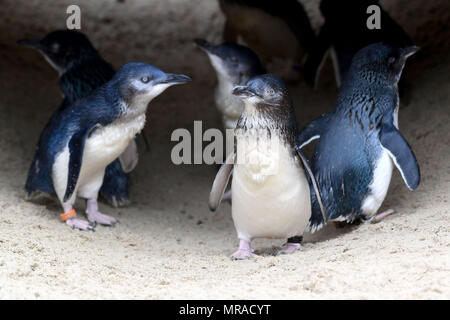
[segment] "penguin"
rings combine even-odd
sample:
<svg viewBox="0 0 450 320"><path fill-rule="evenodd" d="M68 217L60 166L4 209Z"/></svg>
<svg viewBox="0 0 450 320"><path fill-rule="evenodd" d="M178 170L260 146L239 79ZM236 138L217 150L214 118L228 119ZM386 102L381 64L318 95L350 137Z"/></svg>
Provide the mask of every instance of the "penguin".
<svg viewBox="0 0 450 320"><path fill-rule="evenodd" d="M275 1L271 0L219 0L220 7L225 16L224 38L226 42L242 43L246 45L260 57L265 65L270 67L271 71L281 75L287 81L295 82L299 80L301 67L307 54L314 42L315 35L308 16L301 3L296 0Z"/></svg>
<svg viewBox="0 0 450 320"><path fill-rule="evenodd" d="M245 46L226 42L219 45L215 45L205 40L199 39L193 40L198 47L202 49L208 56L217 76L217 85L215 89L215 96L214 96L216 107L222 115L222 121L225 129L234 129L244 109L244 104L241 99L231 94L231 90L238 85L245 85L249 79L257 75L266 73L257 55Z"/></svg>
<svg viewBox="0 0 450 320"><path fill-rule="evenodd" d="M377 222L392 213L391 209L381 213L377 213L387 194L394 166L399 170L406 185L410 190L416 189L420 182L420 170L415 156L410 146L398 129L399 100L397 84L407 59L419 49L415 46L401 48L382 43L376 43L361 49L354 57L346 78L341 87L333 112L324 115L313 121L300 131L297 144L299 149L314 140L319 139L312 155L311 168L317 181L319 192L322 197L326 218L322 217L314 196L312 195L312 214L309 228L313 231L320 229L326 220L343 221L350 223L357 221L368 221Z"/></svg>
<svg viewBox="0 0 450 320"><path fill-rule="evenodd" d="M382 7L377 0L348 0L344 1L326 0L322 0L320 4L320 10L325 21L316 38L304 66L304 72L305 80L310 86L314 87L317 81L321 68L326 56L330 55L332 60L337 87L340 87L342 82L349 70L353 56L362 48L374 43L381 42L388 43L402 47L412 46L413 42L400 25L396 23ZM379 6L380 12L381 29L369 29L367 26L367 19L371 16L367 12L367 8L372 5Z"/></svg>
<svg viewBox="0 0 450 320"><path fill-rule="evenodd" d="M43 55L46 60L59 74L59 86L63 96L63 101L52 117L49 123L65 109L69 107L79 100L87 96L95 89L110 80L115 73L114 68L100 56L84 33L72 30L58 30L49 33L42 40L34 40L26 39L17 41L21 45L35 49ZM126 205L129 201L129 175L123 169L118 160L113 162L106 168L104 181L100 193L112 206L116 207ZM36 173L38 166L36 162L39 157L38 150L29 172L25 188L28 198L34 198L41 190ZM137 163L138 158L136 145L133 139L128 150L128 157L132 157L133 161L129 162L132 166L127 168L127 172L131 171Z"/></svg>
<svg viewBox="0 0 450 320"><path fill-rule="evenodd" d="M277 238L290 239L278 253L291 253L300 248L301 236L308 224L311 215L310 186L304 170L305 164L296 149L296 140L297 130L294 110L288 90L280 79L270 73L251 78L246 85L234 87L232 93L243 100L245 107L235 129L235 151L229 155L217 174L212 187L209 199L209 208L213 211L217 209L231 174L233 172L232 187L232 216L240 243L237 251L232 255L232 259L246 259L255 256L251 247L251 241L256 238Z"/></svg>
<svg viewBox="0 0 450 320"><path fill-rule="evenodd" d="M96 89L87 97L77 101L74 105L67 107L57 114L47 126L41 137L36 161L38 168L36 174L42 191L52 194L56 194L64 211L60 218L70 227L82 230L93 230L96 223L113 227L117 220L98 211L97 196L103 181L105 169L108 165L120 156L124 167L128 167L130 159L124 156L124 152L134 138L142 129L145 123L147 106L150 101L172 85L189 82L190 78L184 75L168 74L153 66L145 63L130 63L121 67L110 81ZM88 221L77 218L73 205L77 197L86 199L87 205L86 210Z"/></svg>

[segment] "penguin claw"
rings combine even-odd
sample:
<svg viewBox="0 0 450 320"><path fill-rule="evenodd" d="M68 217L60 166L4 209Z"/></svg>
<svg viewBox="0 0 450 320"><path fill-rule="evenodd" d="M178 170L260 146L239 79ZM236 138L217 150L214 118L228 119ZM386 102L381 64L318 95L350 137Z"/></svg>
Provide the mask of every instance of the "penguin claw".
<svg viewBox="0 0 450 320"><path fill-rule="evenodd" d="M116 218L103 214L99 212L91 212L93 213L88 213L88 219L91 223L100 224L106 226L115 227L115 225L119 222Z"/></svg>
<svg viewBox="0 0 450 320"><path fill-rule="evenodd" d="M90 222L83 220L75 218L69 220L68 221L67 219L66 224L74 230L77 229L83 231L95 231L95 224L92 224L92 222Z"/></svg>

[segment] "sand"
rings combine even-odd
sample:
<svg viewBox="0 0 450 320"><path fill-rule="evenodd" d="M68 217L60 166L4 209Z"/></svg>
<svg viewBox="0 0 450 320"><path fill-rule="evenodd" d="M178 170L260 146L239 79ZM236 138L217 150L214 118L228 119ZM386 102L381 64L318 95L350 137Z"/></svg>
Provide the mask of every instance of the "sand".
<svg viewBox="0 0 450 320"><path fill-rule="evenodd" d="M450 299L450 221L449 202L450 180L450 94L450 70L447 1L423 2L427 9L419 10L422 1L410 1L409 10L402 10L406 1L388 2L402 23L411 22L406 29L424 49L411 62L406 71L409 104L400 110L400 128L414 150L421 167L422 181L417 191L409 192L397 171L381 210L392 208L398 212L380 223L338 228L331 224L318 233L305 235L303 250L288 256L272 256L282 244L283 240L256 240L253 245L259 257L246 261L232 261L228 258L236 248L237 242L229 205L222 205L217 213L208 212L207 199L217 167L204 165L172 165L169 152L175 143L170 141L171 132L177 128L193 129L193 120L203 120L203 128L220 127L220 118L213 106L214 74L205 56L191 44L191 39L198 36L219 42L224 21L215 1L139 1L119 3L111 1L79 1L82 8L82 27L105 58L117 67L132 60L150 62L169 72L183 73L193 76L193 84L171 88L150 104L146 130L151 146L150 152L141 151L139 164L133 175L132 202L128 208L115 209L101 203L101 210L121 220L115 228L98 226L95 232L74 231L59 221L60 207L56 201L28 202L24 200L24 183L39 133L61 98L57 85L57 75L37 53L17 46L14 41L26 37L39 37L51 30L65 27L65 8L74 1L60 1L50 7L42 5L40 1L3 0L0 10L0 299L206 299ZM315 91L302 83L291 87L300 127L320 114L332 109L337 92L329 72ZM316 27L320 23L316 1L306 1ZM75 204L81 216L85 205L80 201Z"/></svg>

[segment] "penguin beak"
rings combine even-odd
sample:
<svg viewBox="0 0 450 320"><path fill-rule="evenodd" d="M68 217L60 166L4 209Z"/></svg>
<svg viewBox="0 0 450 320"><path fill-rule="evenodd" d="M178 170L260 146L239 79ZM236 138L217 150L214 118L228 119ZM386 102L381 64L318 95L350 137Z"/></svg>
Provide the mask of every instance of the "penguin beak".
<svg viewBox="0 0 450 320"><path fill-rule="evenodd" d="M411 47L404 48L402 53L402 57L403 55L404 59L406 59L417 52L420 48L421 47L415 46L409 46Z"/></svg>
<svg viewBox="0 0 450 320"><path fill-rule="evenodd" d="M18 44L23 46L39 50L43 50L44 48L40 41L38 40L22 39L24 40L21 40L17 41Z"/></svg>
<svg viewBox="0 0 450 320"><path fill-rule="evenodd" d="M207 41L202 39L194 39L194 43L200 48L203 50L208 53L213 53L214 49L215 46Z"/></svg>
<svg viewBox="0 0 450 320"><path fill-rule="evenodd" d="M191 78L185 75L177 74L165 74L167 75L155 84L169 84L173 85L178 84L182 84L187 83L192 81Z"/></svg>
<svg viewBox="0 0 450 320"><path fill-rule="evenodd" d="M237 86L233 88L231 93L241 98L249 98L254 96L258 96L250 87L246 86Z"/></svg>

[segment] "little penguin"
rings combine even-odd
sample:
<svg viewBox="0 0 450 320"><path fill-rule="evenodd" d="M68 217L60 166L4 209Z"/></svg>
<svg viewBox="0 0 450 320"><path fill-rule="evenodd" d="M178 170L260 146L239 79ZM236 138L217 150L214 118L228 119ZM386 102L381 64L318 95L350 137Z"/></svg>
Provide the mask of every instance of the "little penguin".
<svg viewBox="0 0 450 320"><path fill-rule="evenodd" d="M245 86L235 86L232 93L244 100L245 108L239 120L235 130L236 145L235 152L230 154L217 174L212 187L209 200L209 207L213 212L218 206L230 176L233 171L232 190L232 216L240 243L237 251L232 255L232 259L246 259L254 256L250 240L257 238L279 238L288 239L294 237L296 241L288 241L279 253L291 253L300 248L299 239L307 226L311 215L310 188L304 169L305 162L299 157L296 148L296 140L297 130L294 110L290 96L283 82L274 75L266 74L251 78Z"/></svg>
<svg viewBox="0 0 450 320"><path fill-rule="evenodd" d="M208 56L217 76L217 85L215 89L215 96L214 96L216 107L222 115L223 125L225 129L234 129L244 109L244 104L241 99L231 94L231 90L238 85L244 85L254 76L266 73L257 55L247 47L240 45L226 42L219 45L215 45L202 39L196 39L195 42Z"/></svg>
<svg viewBox="0 0 450 320"><path fill-rule="evenodd" d="M168 74L153 66L145 63L130 63L121 67L110 81L96 89L87 97L64 109L53 117L41 136L37 161L39 165L38 178L42 191L52 194L56 194L64 210L60 218L73 228L84 230L93 230L96 223L107 225L115 225L116 219L99 212L97 201L98 193L102 184L106 167L120 156L123 166L127 167L130 159L122 155L129 144L145 125L147 105L150 101L172 85L185 83L191 79L184 75ZM86 212L89 222L77 218L73 205L77 197L87 200Z"/></svg>
<svg viewBox="0 0 450 320"><path fill-rule="evenodd" d="M317 182L327 220L353 222L357 220L378 222L394 211L390 210L377 215L377 211L386 197L394 165L399 171L409 190L417 189L420 181L420 171L415 155L398 128L399 99L397 85L407 58L419 49L415 46L401 48L382 43L376 43L361 49L355 56L345 80L342 85L333 112L323 115L306 126L298 135L298 147L301 148L313 140L318 139L312 158L311 166ZM319 229L325 222L320 213L319 207L312 194L312 215L310 225L311 230Z"/></svg>
<svg viewBox="0 0 450 320"><path fill-rule="evenodd" d="M246 45L258 55L266 66L271 66L270 71L283 76L286 80L293 81L299 80L299 72L314 41L315 35L308 16L301 3L296 0L275 1L271 0L219 0L220 7L226 18L224 33L224 38L226 42L242 43Z"/></svg>
<svg viewBox="0 0 450 320"><path fill-rule="evenodd" d="M54 118L65 109L69 107L79 100L89 95L92 91L110 80L115 72L112 66L102 58L86 36L80 32L72 30L58 30L49 33L43 39L37 40L26 39L18 41L19 44L38 50L45 58L48 63L59 73L59 86L64 98L59 108L53 115ZM121 166L119 160L115 160L106 169L103 185L100 190L100 195L115 207L126 205L129 201L129 176ZM36 173L39 169L39 163L37 162L39 150L38 149L29 171L26 187L28 197L32 198L41 191L40 182ZM133 139L127 149L128 156L133 158L129 168L124 168L127 172L131 171L137 163L138 156L135 142ZM52 118L48 123L53 122Z"/></svg>
<svg viewBox="0 0 450 320"><path fill-rule="evenodd" d="M320 72L321 67L327 55L330 54L333 64L336 83L339 88L349 69L353 56L362 48L374 43L383 42L388 43L402 47L412 46L413 42L400 25L396 23L382 7L377 0L348 0L344 1L328 0L322 0L320 4L320 10L325 21L316 38L304 66L304 74L306 82L311 86L314 87ZM381 29L369 29L367 26L367 21L370 16L367 12L367 8L373 5L380 7L380 23Z"/></svg>

